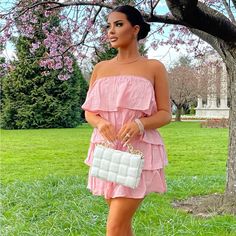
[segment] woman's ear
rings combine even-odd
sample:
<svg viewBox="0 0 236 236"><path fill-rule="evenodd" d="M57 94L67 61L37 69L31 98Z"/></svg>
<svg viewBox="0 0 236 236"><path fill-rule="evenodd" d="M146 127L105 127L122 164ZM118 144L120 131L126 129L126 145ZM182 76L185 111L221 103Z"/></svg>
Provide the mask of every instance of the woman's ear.
<svg viewBox="0 0 236 236"><path fill-rule="evenodd" d="M135 25L134 27L134 31L136 38L140 30L140 26L139 25Z"/></svg>

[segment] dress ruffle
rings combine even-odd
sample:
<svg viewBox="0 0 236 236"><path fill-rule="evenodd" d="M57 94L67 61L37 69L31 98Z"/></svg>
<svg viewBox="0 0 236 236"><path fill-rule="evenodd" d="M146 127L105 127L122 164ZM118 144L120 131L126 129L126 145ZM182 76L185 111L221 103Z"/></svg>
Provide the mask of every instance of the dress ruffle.
<svg viewBox="0 0 236 236"><path fill-rule="evenodd" d="M111 198L122 197L136 198L139 199L143 198L151 192L162 193L166 192L167 189L165 179L164 173L163 169L159 170L155 170L151 171L151 170L147 171L143 170L142 172L140 181L138 187L134 189L127 187L111 182L105 181L101 179L89 175L88 184L88 189L95 195L99 195L103 196L107 199Z"/></svg>
<svg viewBox="0 0 236 236"><path fill-rule="evenodd" d="M150 81L144 78L135 76L113 76L109 77L105 77L101 79L97 79L93 85L88 91L86 100L82 107L85 110L98 113L101 111L117 111L121 108L126 108L126 109L143 111L145 114L150 115L156 111L156 104L153 87Z"/></svg>
<svg viewBox="0 0 236 236"><path fill-rule="evenodd" d="M153 86L149 80L142 77L134 76L111 76L97 79L87 94L86 100L82 107L83 109L97 114L113 124L117 132L126 122L134 120L134 119L152 115L157 111L154 89ZM153 129L154 130L146 130L143 134L130 141L135 149L142 151L144 155L144 165L139 186L134 190L120 185L89 176L88 188L96 195L103 195L107 198L120 197L142 198L150 192L166 192L166 187L163 168L167 163L167 157L164 145L161 137L158 131ZM96 144L104 141L104 139L96 128L95 128L91 137L91 141L87 157L85 161L87 165L91 166L93 158L93 153ZM113 148L125 151L126 149L118 140Z"/></svg>

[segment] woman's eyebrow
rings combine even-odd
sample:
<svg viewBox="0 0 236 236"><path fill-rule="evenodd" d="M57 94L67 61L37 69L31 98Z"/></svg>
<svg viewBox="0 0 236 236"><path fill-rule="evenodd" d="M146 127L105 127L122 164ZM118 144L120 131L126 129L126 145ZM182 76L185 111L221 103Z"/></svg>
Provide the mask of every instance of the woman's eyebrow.
<svg viewBox="0 0 236 236"><path fill-rule="evenodd" d="M118 20L113 23L117 23L121 21L122 22L124 20ZM110 24L109 21L108 24Z"/></svg>

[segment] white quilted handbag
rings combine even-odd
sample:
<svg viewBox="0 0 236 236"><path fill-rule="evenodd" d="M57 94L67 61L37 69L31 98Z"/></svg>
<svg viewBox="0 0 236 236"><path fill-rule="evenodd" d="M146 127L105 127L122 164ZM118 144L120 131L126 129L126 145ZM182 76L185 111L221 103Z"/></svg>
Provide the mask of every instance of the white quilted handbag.
<svg viewBox="0 0 236 236"><path fill-rule="evenodd" d="M142 152L138 151L139 150L134 150L133 145L127 144L129 152L122 151L113 149L103 144L97 144L95 148L93 156L93 160L90 174L95 177L101 178L101 179L120 184L134 189L138 186L140 179L141 174L144 163L144 158Z"/></svg>

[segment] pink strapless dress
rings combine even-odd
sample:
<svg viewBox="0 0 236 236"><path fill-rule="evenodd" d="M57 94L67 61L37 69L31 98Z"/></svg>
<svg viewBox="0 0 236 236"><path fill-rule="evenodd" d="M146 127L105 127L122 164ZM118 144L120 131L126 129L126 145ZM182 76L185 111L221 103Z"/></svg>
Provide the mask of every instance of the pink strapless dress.
<svg viewBox="0 0 236 236"><path fill-rule="evenodd" d="M122 125L137 118L153 115L157 110L154 89L152 83L148 80L142 77L129 75L120 75L118 76L114 76L104 77L96 80L92 87L89 90L87 94L86 100L82 107L85 110L98 114L113 124L117 132L119 131ZM140 182L137 188L133 189L111 182L105 181L89 175L88 182L88 187L94 195L103 195L106 199L118 197L137 198L144 198L148 193L153 192L162 193L166 191L166 185L163 167L167 164L167 157L164 145L160 135L156 129L149 129L131 141L131 143L135 149L138 149L144 153L144 167L141 176ZM91 167L93 157L93 153L96 143L101 143L104 139L100 134L96 127L93 131L87 157L85 163ZM117 141L114 148L120 150L126 150L119 141Z"/></svg>

